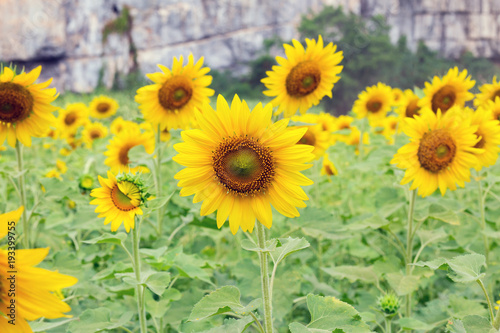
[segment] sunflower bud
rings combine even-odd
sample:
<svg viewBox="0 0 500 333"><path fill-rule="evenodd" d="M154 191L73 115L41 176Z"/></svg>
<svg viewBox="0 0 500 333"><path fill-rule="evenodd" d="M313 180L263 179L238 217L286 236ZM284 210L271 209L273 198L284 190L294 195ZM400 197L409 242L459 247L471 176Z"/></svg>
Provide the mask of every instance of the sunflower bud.
<svg viewBox="0 0 500 333"><path fill-rule="evenodd" d="M395 315L400 307L400 302L398 297L392 292L391 292L389 293L388 293L383 296L379 297L378 301L378 305L384 314L388 316Z"/></svg>

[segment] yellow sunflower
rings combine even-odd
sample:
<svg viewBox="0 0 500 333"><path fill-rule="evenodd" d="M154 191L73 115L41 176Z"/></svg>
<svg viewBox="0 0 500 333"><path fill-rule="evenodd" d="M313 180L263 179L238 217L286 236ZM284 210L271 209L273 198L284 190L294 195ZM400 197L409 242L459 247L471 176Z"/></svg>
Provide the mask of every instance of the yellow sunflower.
<svg viewBox="0 0 500 333"><path fill-rule="evenodd" d="M476 143L475 148L480 148L484 151L477 153L478 163L473 167L478 171L483 167L488 167L496 163L500 149L500 122L497 120L492 120L491 110L484 107L479 107L475 112L471 109L461 110L459 119L469 119L472 126L478 126L475 135L479 137L480 141Z"/></svg>
<svg viewBox="0 0 500 333"><path fill-rule="evenodd" d="M10 241L6 249L0 249L0 280L5 288L0 294L0 332L5 333L33 332L26 320L32 321L43 317L51 319L70 316L64 315L72 309L56 294L63 288L69 287L77 283L77 278L44 269L35 267L47 256L50 248L32 249L15 249L15 263L10 260L11 254ZM18 221L23 211L23 206L17 210L4 214L0 214L0 238L6 237L7 233ZM15 296L8 292L10 284L15 284Z"/></svg>
<svg viewBox="0 0 500 333"><path fill-rule="evenodd" d="M357 118L363 118L368 117L369 120L379 119L385 117L390 110L393 103L393 95L392 88L380 82L378 84L370 87L367 87L365 91L361 92L358 96L358 98L355 102L352 110L354 114L356 114Z"/></svg>
<svg viewBox="0 0 500 333"><path fill-rule="evenodd" d="M419 102L418 107L427 107L436 113L439 108L443 114L444 113L453 106L463 107L466 101L473 99L474 95L469 90L474 86L475 82L467 74L467 70L465 69L459 73L458 68L456 67L450 69L446 75L442 78L435 76L432 81L432 83L426 82L423 91L425 95Z"/></svg>
<svg viewBox="0 0 500 333"><path fill-rule="evenodd" d="M137 94L134 99L139 104L139 108L142 112L146 121L151 123L154 128L159 126L162 131L166 126L170 129L175 128L187 128L194 117L194 108L200 109L203 104L209 102L209 96L213 96L214 90L207 88L212 83L212 76L206 75L211 69L207 67L202 67L204 59L202 56L195 64L193 54L189 54L187 66L183 66L183 58L181 55L178 61L174 56L172 70L162 65L157 66L163 71L146 75L154 84L143 87L137 90Z"/></svg>
<svg viewBox="0 0 500 333"><path fill-rule="evenodd" d="M322 36L319 35L317 43L314 39L306 39L307 48L305 49L299 41L293 40L293 46L287 44L283 44L287 58L280 57L276 57L279 66L273 66L272 70L265 73L269 76L261 80L269 90L263 91L264 95L275 97L271 102L274 106L278 106L277 114L284 112L284 117L290 117L296 113L298 108L303 115L312 105L317 105L324 96L332 97L332 90L334 85L340 78L339 74L344 67L339 65L343 58L342 51L336 52L337 46L330 43L324 47Z"/></svg>
<svg viewBox="0 0 500 333"><path fill-rule="evenodd" d="M491 111L490 115L491 117L491 119L498 120L500 121L500 96L499 98L495 98L495 101L490 101L492 100L487 101L483 107L484 108Z"/></svg>
<svg viewBox="0 0 500 333"><path fill-rule="evenodd" d="M470 181L470 168L478 164L477 154L482 153L482 149L474 148L480 139L474 134L479 126L472 126L468 120L457 121L452 112L443 115L439 109L436 115L430 108L426 107L421 109L420 115L416 115L412 118L406 118L403 130L410 138L410 142L398 150L391 162L400 168L406 169L404 177L400 184L406 184L413 180L410 190L418 189L418 194L424 197L430 195L438 188L443 196L447 189L456 190L456 184L463 187L465 181Z"/></svg>
<svg viewBox="0 0 500 333"><path fill-rule="evenodd" d="M397 88L392 88L393 98L393 105L395 106L399 106L405 102L404 96L404 92L401 89Z"/></svg>
<svg viewBox="0 0 500 333"><path fill-rule="evenodd" d="M56 99L58 95L55 88L45 89L51 84L52 78L43 83L34 84L39 76L41 71L40 65L28 73L24 72L20 74L16 75L13 70L6 66L0 74L0 146L7 139L8 144L14 148L17 140L26 146L31 146L31 136L37 137L41 137L46 133L46 129L56 120L52 112L58 109L50 104Z"/></svg>
<svg viewBox="0 0 500 333"><path fill-rule="evenodd" d="M338 171L332 161L328 158L328 154L324 154L323 157L322 167L320 173L321 175L332 176L338 175Z"/></svg>
<svg viewBox="0 0 500 333"><path fill-rule="evenodd" d="M483 85L479 87L480 93L475 95L474 104L475 107L483 106L489 101L495 101L496 97L500 98L500 81L497 81L496 76L494 76L491 84L483 84Z"/></svg>
<svg viewBox="0 0 500 333"><path fill-rule="evenodd" d="M103 154L108 157L104 163L111 168L111 171L115 173L124 172L128 172L132 173L141 172L145 173L150 172L148 168L141 166L132 167L129 157L129 151L133 148L139 146L143 146L147 154L151 154L154 152L155 144L154 136L152 132L148 131L141 133L139 127L130 127L116 135L111 139L107 148L108 150Z"/></svg>
<svg viewBox="0 0 500 333"><path fill-rule="evenodd" d="M124 120L121 116L116 118L112 121L112 122L110 126L110 130L112 134L116 135L120 133L123 129L131 127L138 127L137 123L128 120Z"/></svg>
<svg viewBox="0 0 500 333"><path fill-rule="evenodd" d="M306 207L303 201L309 199L300 186L309 185L313 182L299 172L312 166L304 163L313 159L311 146L296 144L306 132L305 128L290 129L286 127L290 119L284 119L272 124L272 104L267 104L264 108L260 102L251 112L246 102L235 96L230 107L223 97L218 95L216 111L206 103L203 108L203 112L196 111L196 117L200 128L181 132L184 142L174 145L178 153L173 159L178 163L186 167L174 176L179 180L178 186L182 187L180 194L184 196L195 194L193 202L203 201L201 208L201 215L207 215L217 210L217 224L220 229L228 217L230 229L234 235L241 226L243 231L252 232L256 219L269 229L272 224L272 214L271 205L280 213L288 217L300 216L296 207Z"/></svg>
<svg viewBox="0 0 500 333"><path fill-rule="evenodd" d="M76 133L79 127L85 124L88 120L88 110L87 106L83 103L73 103L66 106L65 109L59 109L59 115L57 119L57 125L60 135L65 138L71 135Z"/></svg>
<svg viewBox="0 0 500 333"><path fill-rule="evenodd" d="M418 106L420 98L410 89L406 89L403 93L402 102L395 111L399 116L399 121L401 124L404 122L404 118L408 117L412 117L417 114L419 114L420 107ZM402 126L398 126L398 133L402 132Z"/></svg>
<svg viewBox="0 0 500 333"><path fill-rule="evenodd" d="M101 119L107 118L115 114L118 110L119 106L118 102L114 99L108 96L100 95L101 96L94 97L90 103L89 108L90 112L90 116L94 118Z"/></svg>
<svg viewBox="0 0 500 333"><path fill-rule="evenodd" d="M290 119L295 122L313 123L315 125L303 126L294 126L291 128L307 128L307 130L299 140L298 143L299 144L309 145L315 148L312 153L315 155L315 160L319 159L323 155L326 150L330 146L331 138L331 132L323 130L322 124L317 124L318 119L318 115L312 114L305 114L300 116L294 116Z"/></svg>
<svg viewBox="0 0 500 333"><path fill-rule="evenodd" d="M93 123L89 123L87 124L82 132L82 139L84 143L85 143L87 148L91 148L92 146L93 141L97 139L101 139L107 136L108 134L108 129L101 123L95 122Z"/></svg>
<svg viewBox="0 0 500 333"><path fill-rule="evenodd" d="M115 177L112 172L107 172L108 179L98 176L101 187L92 190L90 195L95 198L89 203L97 206L94 212L99 213L98 217L105 217L104 225L111 223L111 231L117 231L123 222L126 232L128 232L135 227L135 216L144 214L141 207L147 198L147 194L144 185L141 180L134 176L126 174Z"/></svg>

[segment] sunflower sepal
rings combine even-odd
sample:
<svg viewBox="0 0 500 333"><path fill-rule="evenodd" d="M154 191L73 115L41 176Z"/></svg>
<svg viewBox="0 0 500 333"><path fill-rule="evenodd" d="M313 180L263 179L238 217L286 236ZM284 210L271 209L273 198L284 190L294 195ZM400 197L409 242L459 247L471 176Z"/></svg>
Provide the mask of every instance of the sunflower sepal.
<svg viewBox="0 0 500 333"><path fill-rule="evenodd" d="M141 202L139 206L143 206L147 208L147 202L151 195L147 190L148 186L147 187L142 179L141 180L142 173L138 172L140 173L135 174L123 173L118 174L116 177L117 182L120 183L124 181L127 182L133 183L138 189L140 193L140 200Z"/></svg>

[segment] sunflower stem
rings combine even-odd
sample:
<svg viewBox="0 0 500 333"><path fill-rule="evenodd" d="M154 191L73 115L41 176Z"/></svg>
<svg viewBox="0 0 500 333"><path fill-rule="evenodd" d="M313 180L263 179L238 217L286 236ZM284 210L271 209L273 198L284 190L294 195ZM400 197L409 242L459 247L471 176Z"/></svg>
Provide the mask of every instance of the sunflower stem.
<svg viewBox="0 0 500 333"><path fill-rule="evenodd" d="M24 236L22 240L23 245L26 249L30 248L30 232L28 224L28 221L26 217L27 213L26 201L26 194L24 174L22 171L24 170L23 161L23 148L22 144L18 141L16 141L16 153L18 166L19 178L18 177L20 200L21 198L21 204L24 208L22 215L22 220L23 230Z"/></svg>
<svg viewBox="0 0 500 333"><path fill-rule="evenodd" d="M160 125L158 125L156 136L156 161L154 161L155 171L155 186L157 195L157 199L161 197L161 140L161 134ZM158 238L160 238L162 234L162 225L163 207L159 207L157 211L157 219L158 227L157 225Z"/></svg>
<svg viewBox="0 0 500 333"><path fill-rule="evenodd" d="M133 266L137 282L136 291L136 295L138 308L138 312L140 324L140 333L147 333L146 317L144 297L143 298L144 290L144 286L142 285L141 274L141 265L139 252L139 248L140 236L139 231L140 223L136 217L135 226L132 233L133 249L133 254L134 258L133 262Z"/></svg>
<svg viewBox="0 0 500 333"><path fill-rule="evenodd" d="M486 265L488 265L489 261L489 244L488 239L486 233L485 207L485 199L483 196L483 191L481 182L481 178L479 173L478 171L477 176L478 196L479 206L481 218L480 223L485 251Z"/></svg>
<svg viewBox="0 0 500 333"><path fill-rule="evenodd" d="M487 291L481 279L476 280L476 281L480 286L484 294L488 305L491 321L494 326L496 319L493 313L493 307L489 296Z"/></svg>
<svg viewBox="0 0 500 333"><path fill-rule="evenodd" d="M413 261L413 237L415 230L413 230L413 219L415 202L417 194L416 190L412 190L410 193L410 198L408 216L408 221L406 257L405 263L406 265L406 276L411 276L412 272L411 265ZM406 303L405 316L410 317L412 312L411 305L411 299L412 293L409 293L406 297Z"/></svg>
<svg viewBox="0 0 500 333"><path fill-rule="evenodd" d="M262 295L263 299L264 311L264 321L265 333L273 333L272 309L271 296L272 290L270 290L269 278L268 265L268 252L259 252L261 275ZM261 249L265 249L266 237L264 226L261 223L257 221L256 224L258 244Z"/></svg>

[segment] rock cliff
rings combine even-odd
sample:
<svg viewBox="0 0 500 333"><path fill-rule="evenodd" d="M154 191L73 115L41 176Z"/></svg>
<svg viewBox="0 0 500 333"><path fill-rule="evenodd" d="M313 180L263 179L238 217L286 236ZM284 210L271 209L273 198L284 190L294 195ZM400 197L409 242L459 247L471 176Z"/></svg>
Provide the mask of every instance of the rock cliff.
<svg viewBox="0 0 500 333"><path fill-rule="evenodd" d="M320 11L324 5L342 6L346 10L365 16L380 14L385 16L392 27L391 38L395 41L401 35L406 35L410 47L416 47L419 40L424 40L430 48L438 51L446 57L456 57L466 51L496 60L500 60L500 0L271 0L27 0L1 0L0 5L0 28L3 33L0 39L0 60L4 62L15 61L29 69L40 63L44 66L43 77L53 76L57 89L89 93L101 80L108 88L112 85L117 73L126 74L137 67L144 73L155 71L158 63L170 66L173 56L192 53L198 58L204 55L206 65L216 69L229 68L235 71L245 71L244 63L256 57L261 49L265 39L277 35L287 41L297 36L295 28L303 14Z"/></svg>

